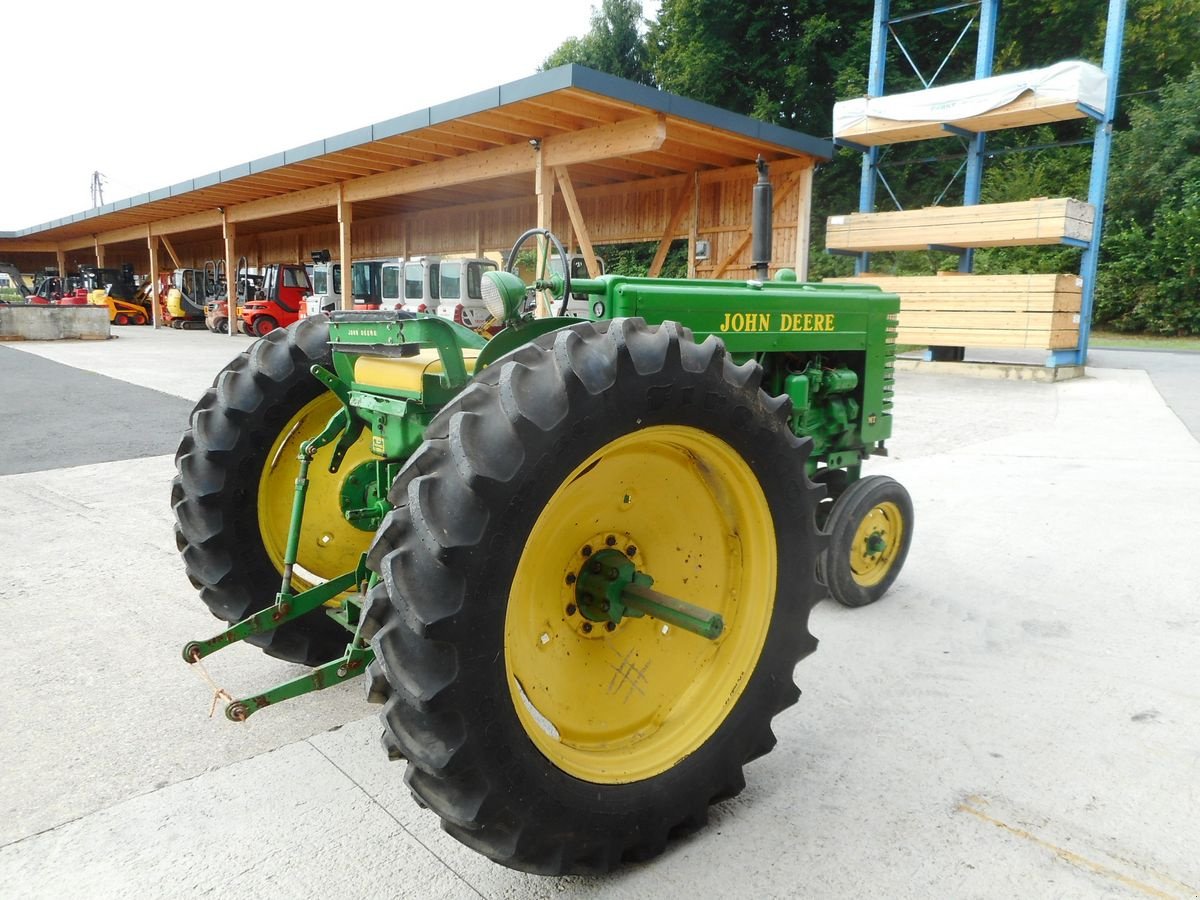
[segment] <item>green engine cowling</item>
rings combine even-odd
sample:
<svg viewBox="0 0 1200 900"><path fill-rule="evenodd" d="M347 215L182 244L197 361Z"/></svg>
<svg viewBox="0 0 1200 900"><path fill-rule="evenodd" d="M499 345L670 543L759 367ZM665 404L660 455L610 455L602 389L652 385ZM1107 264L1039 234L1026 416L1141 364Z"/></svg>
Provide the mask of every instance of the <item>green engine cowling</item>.
<svg viewBox="0 0 1200 900"><path fill-rule="evenodd" d="M764 367L764 389L773 395L786 394L793 400L792 426L796 434L812 438L814 445L810 466L855 467L871 453L885 453L884 443L891 435L895 327L900 298L871 286L798 283L793 272L784 268L770 282L635 278L612 275L571 281L571 292L589 294L592 319L638 316L651 323L674 320L691 329L699 341L712 334L722 340L736 360L755 359Z"/></svg>

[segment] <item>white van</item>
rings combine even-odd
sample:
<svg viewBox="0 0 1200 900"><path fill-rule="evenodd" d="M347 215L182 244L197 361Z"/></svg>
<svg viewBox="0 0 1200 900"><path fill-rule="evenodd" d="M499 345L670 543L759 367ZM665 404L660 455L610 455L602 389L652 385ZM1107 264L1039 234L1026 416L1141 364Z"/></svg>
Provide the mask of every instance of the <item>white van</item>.
<svg viewBox="0 0 1200 900"><path fill-rule="evenodd" d="M482 273L498 269L497 263L487 258L442 260L439 267L437 315L476 330L486 325L491 317L483 301L481 291Z"/></svg>

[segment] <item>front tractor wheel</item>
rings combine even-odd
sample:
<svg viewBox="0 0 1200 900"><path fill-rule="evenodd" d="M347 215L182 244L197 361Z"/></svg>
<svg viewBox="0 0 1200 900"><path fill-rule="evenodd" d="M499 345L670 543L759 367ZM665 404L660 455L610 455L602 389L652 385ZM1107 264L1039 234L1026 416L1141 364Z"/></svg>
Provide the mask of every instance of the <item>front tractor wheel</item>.
<svg viewBox="0 0 1200 900"><path fill-rule="evenodd" d="M311 365L332 366L326 318L310 318L256 341L221 372L197 404L177 452L171 500L176 519L176 539L189 578L215 616L232 624L271 604L280 588L302 442L319 434L341 403L310 374ZM334 445L324 446L313 459L292 587L297 592L354 569L372 536L346 521L340 503L344 485L371 457L368 434L351 446L337 474L327 472ZM318 665L341 655L350 636L345 629L318 609L276 629L247 638L273 656L307 665Z"/></svg>
<svg viewBox="0 0 1200 900"><path fill-rule="evenodd" d="M831 540L820 567L831 596L841 604L850 607L865 606L879 599L892 586L904 563L912 540L913 510L911 498L903 486L888 476L869 476L851 483L837 499L828 518L827 529Z"/></svg>
<svg viewBox="0 0 1200 900"><path fill-rule="evenodd" d="M378 532L367 561L382 577L370 595L366 624L377 654L367 689L384 706L385 743L391 755L408 759L407 781L418 799L438 813L450 834L502 864L543 874L600 872L661 853L670 837L703 825L709 804L736 794L744 787L743 765L773 748L772 718L798 699L792 668L817 645L807 629L809 609L819 596L813 568L824 541L813 524L816 489L804 474L809 445L788 430L786 401L761 392L758 364L734 365L714 337L698 345L674 322L650 328L639 320L581 324L545 336L494 363L440 413L391 490L393 510Z"/></svg>

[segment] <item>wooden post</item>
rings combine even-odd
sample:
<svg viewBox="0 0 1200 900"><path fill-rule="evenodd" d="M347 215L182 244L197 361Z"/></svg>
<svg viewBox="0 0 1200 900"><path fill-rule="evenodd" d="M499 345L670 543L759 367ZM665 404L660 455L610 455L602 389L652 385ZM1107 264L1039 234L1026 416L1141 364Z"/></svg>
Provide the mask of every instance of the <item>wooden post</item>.
<svg viewBox="0 0 1200 900"><path fill-rule="evenodd" d="M407 261L409 253L408 240L408 230L406 221L401 218L399 222L400 244L400 257L401 261ZM403 279L403 272L401 276Z"/></svg>
<svg viewBox="0 0 1200 900"><path fill-rule="evenodd" d="M61 280L66 277L66 259L64 250L60 247L56 248L56 258L58 274Z"/></svg>
<svg viewBox="0 0 1200 900"><path fill-rule="evenodd" d="M808 278L810 243L812 196L812 185L814 168L810 165L794 175L799 187L796 244L796 272L798 281L806 282Z"/></svg>
<svg viewBox="0 0 1200 900"><path fill-rule="evenodd" d="M482 258L483 254L482 227L482 213L477 210L474 214L474 258Z"/></svg>
<svg viewBox="0 0 1200 900"><path fill-rule="evenodd" d="M159 239L151 234L150 226L147 224L147 240L150 262L151 298L152 302L151 311L153 327L156 329L160 326L159 291Z"/></svg>
<svg viewBox="0 0 1200 900"><path fill-rule="evenodd" d="M103 268L105 263L105 249L103 244L96 238L94 243L97 268Z"/></svg>
<svg viewBox="0 0 1200 900"><path fill-rule="evenodd" d="M535 190L537 201L537 227L551 231L554 188L554 180L546 170L540 142L535 148L536 159L535 176ZM538 293L535 317L548 317L553 315L551 302L543 291ZM546 265L546 255L549 249L548 241L538 241L535 277L540 277Z"/></svg>
<svg viewBox="0 0 1200 900"><path fill-rule="evenodd" d="M342 308L348 310L353 308L352 249L351 233L352 223L352 204L345 200L343 193L339 190L337 208L339 227L339 254L341 266L341 286Z"/></svg>
<svg viewBox="0 0 1200 900"><path fill-rule="evenodd" d="M565 205L588 270L589 277L596 278L601 274L587 227L582 214L573 185L566 167L555 167L555 174L563 193Z"/></svg>
<svg viewBox="0 0 1200 900"><path fill-rule="evenodd" d="M700 186L699 173L697 170L693 175L691 212L690 210L688 241L689 241L687 278L691 279L696 277L696 252L698 237Z"/></svg>
<svg viewBox="0 0 1200 900"><path fill-rule="evenodd" d="M226 211L222 207L221 211L225 253L227 292L227 310L229 325L228 332L231 337L236 337L239 333L238 325L239 319L237 312L237 258L235 250L236 238L236 223L229 221Z"/></svg>

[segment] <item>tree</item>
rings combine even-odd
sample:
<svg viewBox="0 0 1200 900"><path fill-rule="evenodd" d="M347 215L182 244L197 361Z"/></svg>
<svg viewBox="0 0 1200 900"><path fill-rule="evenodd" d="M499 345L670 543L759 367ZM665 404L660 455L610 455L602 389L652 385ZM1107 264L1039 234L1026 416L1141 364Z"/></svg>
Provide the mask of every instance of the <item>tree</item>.
<svg viewBox="0 0 1200 900"><path fill-rule="evenodd" d="M576 63L633 81L650 84L651 78L647 62L647 49L639 29L643 22L641 3L636 0L602 0L601 9L592 8L591 28L585 36L567 38L543 63L542 70L569 63Z"/></svg>
<svg viewBox="0 0 1200 900"><path fill-rule="evenodd" d="M1097 283L1097 320L1120 330L1177 334L1200 333L1200 64L1183 79L1166 81L1156 99L1141 99L1130 108L1131 130L1118 134L1115 144L1108 206L1111 222L1103 242L1102 267Z"/></svg>

